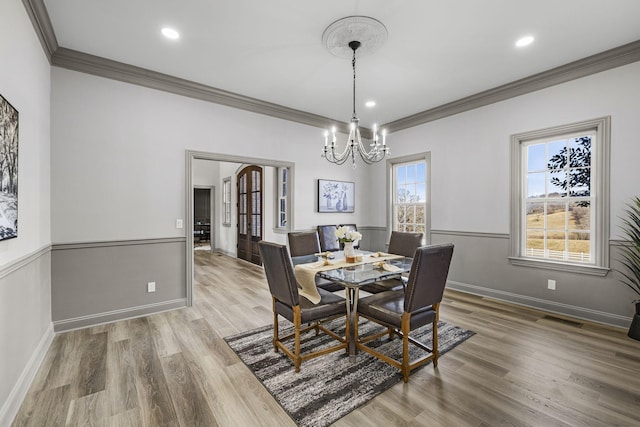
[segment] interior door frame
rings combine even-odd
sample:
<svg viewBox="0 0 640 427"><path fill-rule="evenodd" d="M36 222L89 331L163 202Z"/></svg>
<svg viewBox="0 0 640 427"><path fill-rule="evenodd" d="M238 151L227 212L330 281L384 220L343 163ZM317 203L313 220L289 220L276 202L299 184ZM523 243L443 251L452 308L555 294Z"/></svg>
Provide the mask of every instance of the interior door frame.
<svg viewBox="0 0 640 427"><path fill-rule="evenodd" d="M190 150L185 150L185 215L184 230L187 230L186 234L185 255L185 289L187 306L193 306L193 281L194 275L193 242L193 160L207 160L245 164L254 164L262 166L281 167L286 167L289 171L289 175L290 179L288 183L287 200L288 212L289 216L284 232L289 232L294 229L294 219L295 163L280 160L266 159Z"/></svg>

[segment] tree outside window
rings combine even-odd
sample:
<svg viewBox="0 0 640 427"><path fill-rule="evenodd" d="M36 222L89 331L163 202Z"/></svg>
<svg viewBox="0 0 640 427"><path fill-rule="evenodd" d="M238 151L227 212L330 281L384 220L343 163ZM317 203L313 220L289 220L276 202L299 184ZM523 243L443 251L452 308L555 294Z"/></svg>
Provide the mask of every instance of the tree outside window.
<svg viewBox="0 0 640 427"><path fill-rule="evenodd" d="M423 160L415 162L394 165L394 201L393 205L394 217L393 229L397 231L416 232L426 232L426 191L427 185L426 162Z"/></svg>
<svg viewBox="0 0 640 427"><path fill-rule="evenodd" d="M580 136L543 142L534 142L527 144L527 175L528 187L526 205L526 256L588 263L592 262L591 231L591 183L592 179L591 160L591 148L594 137L593 133Z"/></svg>

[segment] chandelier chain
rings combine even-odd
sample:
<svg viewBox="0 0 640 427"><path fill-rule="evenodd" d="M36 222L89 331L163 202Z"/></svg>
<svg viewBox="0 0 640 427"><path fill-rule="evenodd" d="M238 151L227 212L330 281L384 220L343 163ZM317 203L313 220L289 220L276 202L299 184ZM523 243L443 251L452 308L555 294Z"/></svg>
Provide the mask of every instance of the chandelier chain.
<svg viewBox="0 0 640 427"><path fill-rule="evenodd" d="M354 48L353 51L352 65L353 71L353 113L352 117L353 119L357 118L356 113L356 48Z"/></svg>

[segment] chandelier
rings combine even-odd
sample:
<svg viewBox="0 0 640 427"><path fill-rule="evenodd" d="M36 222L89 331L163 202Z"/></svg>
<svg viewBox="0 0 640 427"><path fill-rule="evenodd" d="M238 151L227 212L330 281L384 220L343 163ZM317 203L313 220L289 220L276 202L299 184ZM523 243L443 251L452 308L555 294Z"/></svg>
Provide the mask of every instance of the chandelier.
<svg viewBox="0 0 640 427"><path fill-rule="evenodd" d="M381 161L389 152L389 148L386 144L386 130L380 130L381 138L379 137L377 125L373 124L372 137L368 150L362 140L359 124L359 120L356 113L356 51L364 44L368 51L375 49L385 40L387 35L386 28L378 21L372 18L359 16L352 16L336 21L328 27L323 35L323 39L328 49L333 53L339 56L345 56L345 42L350 39L347 45L352 52L353 84L353 113L350 121L349 132L344 149L340 152L336 144L336 127L331 128L331 132L325 130L324 137L324 145L321 156L330 162L341 165L351 159L353 168L356 168L356 153L360 156L365 164L372 164Z"/></svg>

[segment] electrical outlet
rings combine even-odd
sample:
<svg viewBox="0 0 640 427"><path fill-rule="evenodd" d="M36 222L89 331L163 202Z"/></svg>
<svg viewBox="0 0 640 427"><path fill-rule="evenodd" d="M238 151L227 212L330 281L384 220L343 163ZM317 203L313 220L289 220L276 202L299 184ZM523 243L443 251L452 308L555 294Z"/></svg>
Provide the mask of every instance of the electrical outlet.
<svg viewBox="0 0 640 427"><path fill-rule="evenodd" d="M556 281L551 279L549 279L548 282L548 289L551 290L556 290Z"/></svg>
<svg viewBox="0 0 640 427"><path fill-rule="evenodd" d="M148 293L155 292L156 290L156 283L154 282L148 282L147 285L147 291Z"/></svg>
<svg viewBox="0 0 640 427"><path fill-rule="evenodd" d="M176 228L178 229L182 229L183 227L183 220L181 219L176 219Z"/></svg>

